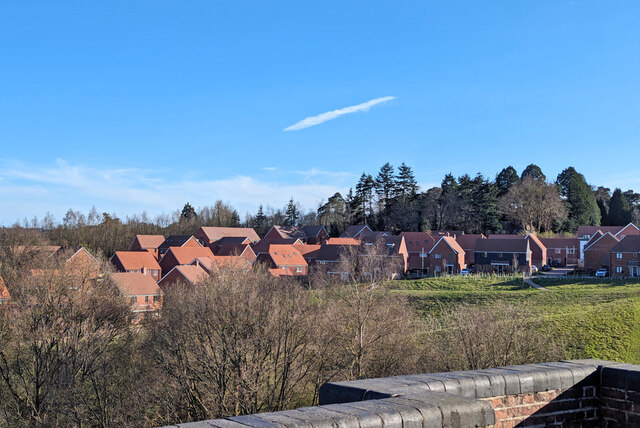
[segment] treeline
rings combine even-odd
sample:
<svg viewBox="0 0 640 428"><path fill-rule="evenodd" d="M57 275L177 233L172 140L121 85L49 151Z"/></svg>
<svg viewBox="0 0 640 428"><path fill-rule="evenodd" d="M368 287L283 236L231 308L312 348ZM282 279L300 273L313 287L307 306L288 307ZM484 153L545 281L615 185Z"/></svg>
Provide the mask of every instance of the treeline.
<svg viewBox="0 0 640 428"><path fill-rule="evenodd" d="M51 243L68 247L84 246L107 257L117 250L128 248L136 234L192 234L201 226L252 227L263 237L273 225L324 225L331 236L337 236L352 224L366 224L374 229L393 231L462 230L469 233L511 232L525 230L548 234L574 233L578 225L625 225L631 222L640 222L640 194L630 190L612 189L588 184L582 174L570 166L561 172L554 181L548 179L537 165L529 165L520 174L511 166L502 169L493 180L480 174L471 177L467 174L457 177L447 173L439 186L424 190L419 188L412 168L403 163L397 169L386 162L375 175L363 173L356 184L344 195L337 193L314 209L305 209L292 198L285 207L277 208L260 205L255 214L247 213L243 220L235 208L221 201L197 209L187 202L181 210L151 218L144 213L121 219L114 214L100 213L93 209L86 214L70 209L59 224L49 213L41 221L36 218L24 221L14 227L36 229L42 232Z"/></svg>
<svg viewBox="0 0 640 428"><path fill-rule="evenodd" d="M222 270L197 287L178 285L164 294L162 316L136 325L130 324L129 304L106 277L93 282L77 272L68 272L57 260L28 251L0 256L6 274L7 262L16 268L8 284L14 300L11 305L0 306L0 426L23 427L78 426L86 427L153 426L291 408L317 403L318 387L327 381L377 377L410 373L472 369L499 365L528 363L563 358L562 348L520 308L499 305L493 308L464 307L444 314L419 316L405 298L389 293L384 284L396 267L393 259L377 256L386 253L384 248L370 247L371 257L363 257L355 250L344 253L339 269L348 275L343 281L320 270L307 288L292 280L273 278L266 270L232 271ZM45 275L30 275L33 267L49 273ZM34 244L30 235L22 244Z"/></svg>
<svg viewBox="0 0 640 428"><path fill-rule="evenodd" d="M520 174L510 165L496 175L495 179L488 178L479 173L473 177L466 174L456 178L451 174L446 175L439 186L420 192L412 169L403 163L397 171L388 163L381 167L376 176L364 172L357 183L345 196L337 193L318 209L318 220L333 234L340 233L348 224L365 223L380 230L398 231L462 230L468 233L482 233L525 230L546 233L574 233L578 225L624 225L640 219L640 195L630 190L624 191L589 185L582 174L570 166L562 171L554 181L549 181L538 165L530 164Z"/></svg>

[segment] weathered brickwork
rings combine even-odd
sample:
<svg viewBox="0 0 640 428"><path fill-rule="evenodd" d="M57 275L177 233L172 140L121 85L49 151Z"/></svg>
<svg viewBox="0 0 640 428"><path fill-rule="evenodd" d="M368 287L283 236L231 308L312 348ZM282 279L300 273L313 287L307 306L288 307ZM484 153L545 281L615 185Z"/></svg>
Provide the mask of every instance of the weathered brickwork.
<svg viewBox="0 0 640 428"><path fill-rule="evenodd" d="M601 378L600 407L602 414L602 427L617 427L621 426L630 427L636 427L640 426L640 367L638 366L620 364L613 367L603 367Z"/></svg>
<svg viewBox="0 0 640 428"><path fill-rule="evenodd" d="M562 426L600 427L600 416L599 399L596 394L596 386L587 386L582 388L573 388L566 390L556 390L524 394L493 397L485 400L490 401L495 413L495 428Z"/></svg>
<svg viewBox="0 0 640 428"><path fill-rule="evenodd" d="M450 428L481 427L505 428L522 427L640 427L640 367L600 360L572 360L559 362L503 367L482 370L411 375L343 382L329 382L320 389L320 406L278 412L241 416L179 425L186 428L216 427L225 428L245 428L249 426L268 428L282 427L409 428L445 427Z"/></svg>

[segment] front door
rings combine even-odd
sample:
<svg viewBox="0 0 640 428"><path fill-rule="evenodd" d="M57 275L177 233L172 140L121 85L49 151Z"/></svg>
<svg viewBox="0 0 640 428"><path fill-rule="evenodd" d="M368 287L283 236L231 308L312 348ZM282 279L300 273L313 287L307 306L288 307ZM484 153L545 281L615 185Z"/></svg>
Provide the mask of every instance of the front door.
<svg viewBox="0 0 640 428"><path fill-rule="evenodd" d="M454 266L452 265L446 265L446 270L447 274L453 274L454 268Z"/></svg>
<svg viewBox="0 0 640 428"><path fill-rule="evenodd" d="M638 266L629 266L630 277L639 277L640 275L640 267Z"/></svg>

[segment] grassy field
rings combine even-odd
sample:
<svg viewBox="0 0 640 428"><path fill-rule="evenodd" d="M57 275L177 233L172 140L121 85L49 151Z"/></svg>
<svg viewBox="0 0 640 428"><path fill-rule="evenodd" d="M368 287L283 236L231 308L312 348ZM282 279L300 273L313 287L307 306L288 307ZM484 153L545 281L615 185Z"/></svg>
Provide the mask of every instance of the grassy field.
<svg viewBox="0 0 640 428"><path fill-rule="evenodd" d="M534 281L549 290L535 290L524 284L521 277L505 277L487 276L483 277L448 277L395 281L390 286L394 293L406 295L412 304L422 313L438 313L461 303L489 306L499 301L523 307L559 337L567 343L567 358L599 358L640 364L640 280L572 279L568 277L560 279L539 278Z"/></svg>

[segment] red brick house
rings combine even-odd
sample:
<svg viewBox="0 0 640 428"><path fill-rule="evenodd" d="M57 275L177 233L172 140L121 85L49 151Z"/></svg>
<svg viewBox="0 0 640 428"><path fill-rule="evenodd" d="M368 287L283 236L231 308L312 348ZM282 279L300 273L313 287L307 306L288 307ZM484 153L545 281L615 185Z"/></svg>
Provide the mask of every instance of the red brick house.
<svg viewBox="0 0 640 428"><path fill-rule="evenodd" d="M147 251L153 254L157 260L159 256L158 249L166 239L163 235L136 235L130 248L131 251Z"/></svg>
<svg viewBox="0 0 640 428"><path fill-rule="evenodd" d="M224 238L246 238L252 243L257 243L260 239L258 235L253 228L227 227L213 227L203 226L195 233L194 237L204 246L210 246Z"/></svg>
<svg viewBox="0 0 640 428"><path fill-rule="evenodd" d="M151 276L156 282L160 280L161 276L161 268L153 254L147 251L116 251L116 252L109 261L111 262L119 272L139 272L145 275Z"/></svg>
<svg viewBox="0 0 640 428"><path fill-rule="evenodd" d="M286 239L276 238L270 239L262 239L257 243L252 245L252 248L257 257L260 257L261 255L268 254L271 245L304 245L304 243L301 239L297 238Z"/></svg>
<svg viewBox="0 0 640 428"><path fill-rule="evenodd" d="M580 252L580 240L577 238L540 238L540 239L547 249L547 259L546 264L550 265L553 263L559 264L561 266L569 266L578 264Z"/></svg>
<svg viewBox="0 0 640 428"><path fill-rule="evenodd" d="M176 247L192 247L190 248L203 247L200 243L194 236L190 235L172 235L167 237L163 243L158 247L158 257L162 258L169 248Z"/></svg>
<svg viewBox="0 0 640 428"><path fill-rule="evenodd" d="M404 237L399 235L395 236L372 234L361 234L361 241L363 246L374 245L381 243L385 245L388 250L388 256L394 258L398 258L400 263L398 274L401 275L407 272L408 268L408 259L409 255Z"/></svg>
<svg viewBox="0 0 640 428"><path fill-rule="evenodd" d="M64 268L66 272L74 275L81 276L85 282L97 279L100 274L100 263L83 247L78 250L65 261Z"/></svg>
<svg viewBox="0 0 640 428"><path fill-rule="evenodd" d="M402 232L400 234L404 239L408 255L407 266L407 270L411 272L420 272L425 274L429 272L429 252L438 241L430 233L424 232Z"/></svg>
<svg viewBox="0 0 640 428"><path fill-rule="evenodd" d="M474 268L475 272L491 273L498 274L508 274L516 272L531 272L532 266L532 252L529 245L531 242L527 239L479 239L476 241L475 260L475 264Z"/></svg>
<svg viewBox="0 0 640 428"><path fill-rule="evenodd" d="M11 300L11 296L2 277L0 277L0 306L4 305L9 304Z"/></svg>
<svg viewBox="0 0 640 428"><path fill-rule="evenodd" d="M202 265L198 263L199 264L179 265L175 266L157 283L165 292L173 285L177 283L185 283L194 286L206 280L209 276L209 274Z"/></svg>
<svg viewBox="0 0 640 428"><path fill-rule="evenodd" d="M458 243L455 238L448 236L442 236L431 249L429 252L429 271L437 276L445 274L458 274L462 269L466 268L465 261L465 251Z"/></svg>
<svg viewBox="0 0 640 428"><path fill-rule="evenodd" d="M610 275L613 277L640 277L640 235L628 235L610 249L609 254Z"/></svg>
<svg viewBox="0 0 640 428"><path fill-rule="evenodd" d="M308 264L299 250L293 245L275 244L271 244L268 249L268 253L259 255L257 260L267 264L270 270L277 270L271 273L275 276L280 276L284 275L291 276L303 276L308 274Z"/></svg>
<svg viewBox="0 0 640 428"><path fill-rule="evenodd" d="M202 247L199 245L196 247L170 247L160 261L159 264L161 268L163 277L171 271L175 267L179 265L189 265L197 258L208 258L213 259L214 255L208 247Z"/></svg>
<svg viewBox="0 0 640 428"><path fill-rule="evenodd" d="M472 269L475 264L475 258L476 244L478 239L487 239L484 234L464 234L460 235L456 235L455 239L458 243L465 253L465 264L468 269Z"/></svg>
<svg viewBox="0 0 640 428"><path fill-rule="evenodd" d="M134 314L134 321L138 321L146 317L157 317L162 307L162 291L156 282L151 276L136 272L122 272L112 274L111 277L122 295L129 299L131 303L131 309Z"/></svg>
<svg viewBox="0 0 640 428"><path fill-rule="evenodd" d="M227 249L230 248L236 248L240 246L249 245L252 243L249 238L245 237L224 237L219 240L214 242L209 245L209 247L215 255L218 254L223 247Z"/></svg>
<svg viewBox="0 0 640 428"><path fill-rule="evenodd" d="M547 263L547 249L540 239L533 233L530 233L526 235L500 234L492 234L488 236L488 239L527 239L529 242L529 246L532 254L531 259L531 264L539 269L540 268Z"/></svg>
<svg viewBox="0 0 640 428"><path fill-rule="evenodd" d="M317 225L315 226L303 226L302 229L306 236L306 244L317 245L325 244L329 238L329 235L327 231L324 226Z"/></svg>
<svg viewBox="0 0 640 428"><path fill-rule="evenodd" d="M588 245L584 246L584 267L587 272L593 272L604 267L609 268L610 259L609 258L609 252L620 240L609 232L607 232L598 237L598 233L596 233Z"/></svg>

